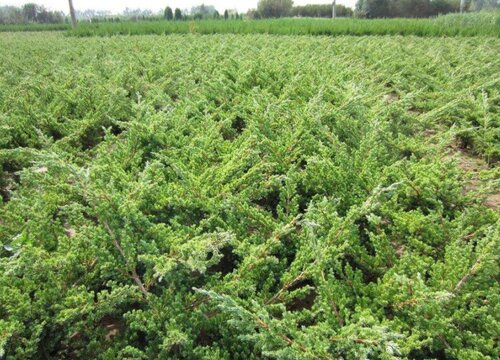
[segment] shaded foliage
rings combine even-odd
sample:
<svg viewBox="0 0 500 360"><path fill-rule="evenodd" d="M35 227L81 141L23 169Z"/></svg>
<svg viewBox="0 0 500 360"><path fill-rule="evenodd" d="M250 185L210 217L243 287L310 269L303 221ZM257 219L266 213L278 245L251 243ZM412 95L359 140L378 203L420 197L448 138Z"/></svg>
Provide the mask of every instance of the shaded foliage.
<svg viewBox="0 0 500 360"><path fill-rule="evenodd" d="M277 18L289 16L291 14L293 6L293 0L259 0L257 5L257 9L259 13L262 18Z"/></svg>
<svg viewBox="0 0 500 360"><path fill-rule="evenodd" d="M358 0L355 6L356 16L360 17L375 18L388 18L401 17L418 18L431 17L444 14L456 12L460 12L460 0ZM489 8L491 9L500 7L500 3L495 0L486 2L482 1L471 1L469 0L465 2L465 10L474 10L478 11L484 8Z"/></svg>
<svg viewBox="0 0 500 360"><path fill-rule="evenodd" d="M293 7L290 13L291 16L306 17L315 17L332 18L332 4L308 4L310 5L296 6ZM340 4L335 5L336 15L340 17L349 17L353 16L353 10L350 8Z"/></svg>

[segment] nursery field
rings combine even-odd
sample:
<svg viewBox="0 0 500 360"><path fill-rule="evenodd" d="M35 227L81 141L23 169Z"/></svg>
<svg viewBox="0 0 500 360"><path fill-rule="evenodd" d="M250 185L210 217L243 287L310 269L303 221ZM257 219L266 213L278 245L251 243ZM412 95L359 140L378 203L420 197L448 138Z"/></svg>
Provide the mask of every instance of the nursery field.
<svg viewBox="0 0 500 360"><path fill-rule="evenodd" d="M472 37L476 36L493 37L500 37L500 11L461 14L449 14L427 19L412 19L404 18L380 19L337 18L334 22L330 19L310 18L290 18L251 20L210 20L168 21L161 19L153 19L137 21L123 19L115 22L108 22L103 20L96 22L81 21L75 29L71 29L70 24L34 24L0 25L0 32L63 31L70 36L85 37L123 35L141 35L198 34L255 34L335 36L350 35L356 36L375 35L411 35L425 37Z"/></svg>
<svg viewBox="0 0 500 360"><path fill-rule="evenodd" d="M73 37L52 33L0 33L0 359L497 359L499 355L499 271L500 43L498 37L337 36L203 35Z"/></svg>
<svg viewBox="0 0 500 360"><path fill-rule="evenodd" d="M39 24L34 23L30 24L0 24L0 32L33 32L50 31L48 32L70 30L71 26L68 24Z"/></svg>
<svg viewBox="0 0 500 360"><path fill-rule="evenodd" d="M152 34L162 35L191 33L204 34L265 34L288 35L326 35L330 36L351 35L361 36L366 35L412 35L425 37L430 36L461 36L465 37L476 36L485 36L500 37L500 12L485 12L487 13L452 14L430 19L368 19L340 18L333 21L329 19L305 18L293 18L250 20L211 20L189 21L134 21L87 23L82 23L75 29L67 33L72 36L81 36L141 35Z"/></svg>

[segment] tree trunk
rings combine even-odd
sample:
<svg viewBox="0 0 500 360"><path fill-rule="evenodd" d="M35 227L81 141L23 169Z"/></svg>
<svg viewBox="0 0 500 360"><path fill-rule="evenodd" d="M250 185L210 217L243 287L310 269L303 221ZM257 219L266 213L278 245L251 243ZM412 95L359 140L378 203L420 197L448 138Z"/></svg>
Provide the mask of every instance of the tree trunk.
<svg viewBox="0 0 500 360"><path fill-rule="evenodd" d="M336 17L336 0L334 0L332 4L332 19L335 19Z"/></svg>
<svg viewBox="0 0 500 360"><path fill-rule="evenodd" d="M70 16L71 16L72 28L74 29L76 26L77 22L75 12L73 5L73 1L71 0L69 0Z"/></svg>
<svg viewBox="0 0 500 360"><path fill-rule="evenodd" d="M460 3L460 13L463 13L465 9L465 0L461 0Z"/></svg>

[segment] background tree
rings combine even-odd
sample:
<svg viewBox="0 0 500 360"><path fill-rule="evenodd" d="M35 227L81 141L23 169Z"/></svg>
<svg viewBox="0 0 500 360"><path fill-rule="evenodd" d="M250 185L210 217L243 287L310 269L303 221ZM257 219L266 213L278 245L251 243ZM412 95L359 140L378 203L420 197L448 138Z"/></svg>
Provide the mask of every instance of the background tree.
<svg viewBox="0 0 500 360"><path fill-rule="evenodd" d="M246 15L250 19L259 19L261 18L260 14L257 9L249 9Z"/></svg>
<svg viewBox="0 0 500 360"><path fill-rule="evenodd" d="M210 5L200 4L202 5L197 6L193 6L191 9L191 14L194 18L198 19L207 18L213 18L213 16L216 11L215 7Z"/></svg>
<svg viewBox="0 0 500 360"><path fill-rule="evenodd" d="M433 0L431 3L431 14L434 15L444 14L452 12L455 12L459 10L458 5L459 7L458 1L442 0Z"/></svg>
<svg viewBox="0 0 500 360"><path fill-rule="evenodd" d="M354 15L357 17L363 18L367 16L367 15L365 11L365 0L358 0L355 5Z"/></svg>
<svg viewBox="0 0 500 360"><path fill-rule="evenodd" d="M173 20L173 13L172 9L168 6L167 6L164 12L164 17L165 19L171 21L169 20Z"/></svg>
<svg viewBox="0 0 500 360"><path fill-rule="evenodd" d="M388 0L371 0L367 1L370 3L370 8L369 17L376 18L390 17L389 7L389 3L390 4Z"/></svg>
<svg viewBox="0 0 500 360"><path fill-rule="evenodd" d="M259 0L258 5L258 10L260 14L263 18L274 18L289 16L293 7L293 0Z"/></svg>
<svg viewBox="0 0 500 360"><path fill-rule="evenodd" d="M6 6L0 6L0 24L10 24L37 23L45 23L49 24L62 23L64 22L64 14L61 12L48 10L43 6L31 3L23 6L24 7Z"/></svg>
<svg viewBox="0 0 500 360"><path fill-rule="evenodd" d="M332 15L332 6L329 4L307 4L309 5L298 6L294 6L291 11L290 16L299 17L313 17L330 18ZM335 6L336 16L341 17L350 17L354 14L352 9L339 4Z"/></svg>
<svg viewBox="0 0 500 360"><path fill-rule="evenodd" d="M33 3L29 3L20 8L10 6L0 7L0 23L5 24L28 23L60 23L64 21L64 16L61 12L47 10L45 7Z"/></svg>
<svg viewBox="0 0 500 360"><path fill-rule="evenodd" d="M464 11L467 11L472 1L452 0L358 0L355 9L356 17L378 18L409 17L418 18L434 16L451 12L456 12L460 10L461 3L463 3Z"/></svg>
<svg viewBox="0 0 500 360"><path fill-rule="evenodd" d="M37 13L38 5L37 5L33 3L26 3L22 8L23 17L26 23L27 22L36 22L37 18Z"/></svg>
<svg viewBox="0 0 500 360"><path fill-rule="evenodd" d="M178 8L176 8L174 12L174 16L175 20L182 20L183 18L181 10Z"/></svg>
<svg viewBox="0 0 500 360"><path fill-rule="evenodd" d="M485 8L492 9L496 9L500 8L500 1L496 0L483 0L483 5Z"/></svg>
<svg viewBox="0 0 500 360"><path fill-rule="evenodd" d="M482 0L474 0L473 3L473 8L475 11L479 11L483 8L484 4L484 1Z"/></svg>
<svg viewBox="0 0 500 360"><path fill-rule="evenodd" d="M22 9L14 6L0 6L0 24L19 24L24 22L23 14Z"/></svg>
<svg viewBox="0 0 500 360"><path fill-rule="evenodd" d="M224 11L224 18L226 21L229 17L229 13L227 9Z"/></svg>

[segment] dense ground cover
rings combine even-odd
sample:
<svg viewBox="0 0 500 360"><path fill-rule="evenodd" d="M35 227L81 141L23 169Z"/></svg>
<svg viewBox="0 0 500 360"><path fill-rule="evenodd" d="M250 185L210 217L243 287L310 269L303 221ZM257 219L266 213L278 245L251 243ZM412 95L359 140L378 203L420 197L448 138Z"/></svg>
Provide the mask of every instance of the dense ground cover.
<svg viewBox="0 0 500 360"><path fill-rule="evenodd" d="M498 265L499 215L490 194L498 193L500 78L499 42L498 38L338 37L302 37L255 35L190 35L83 38L46 34L0 34L0 358L238 359L431 358L498 359L499 307Z"/></svg>

